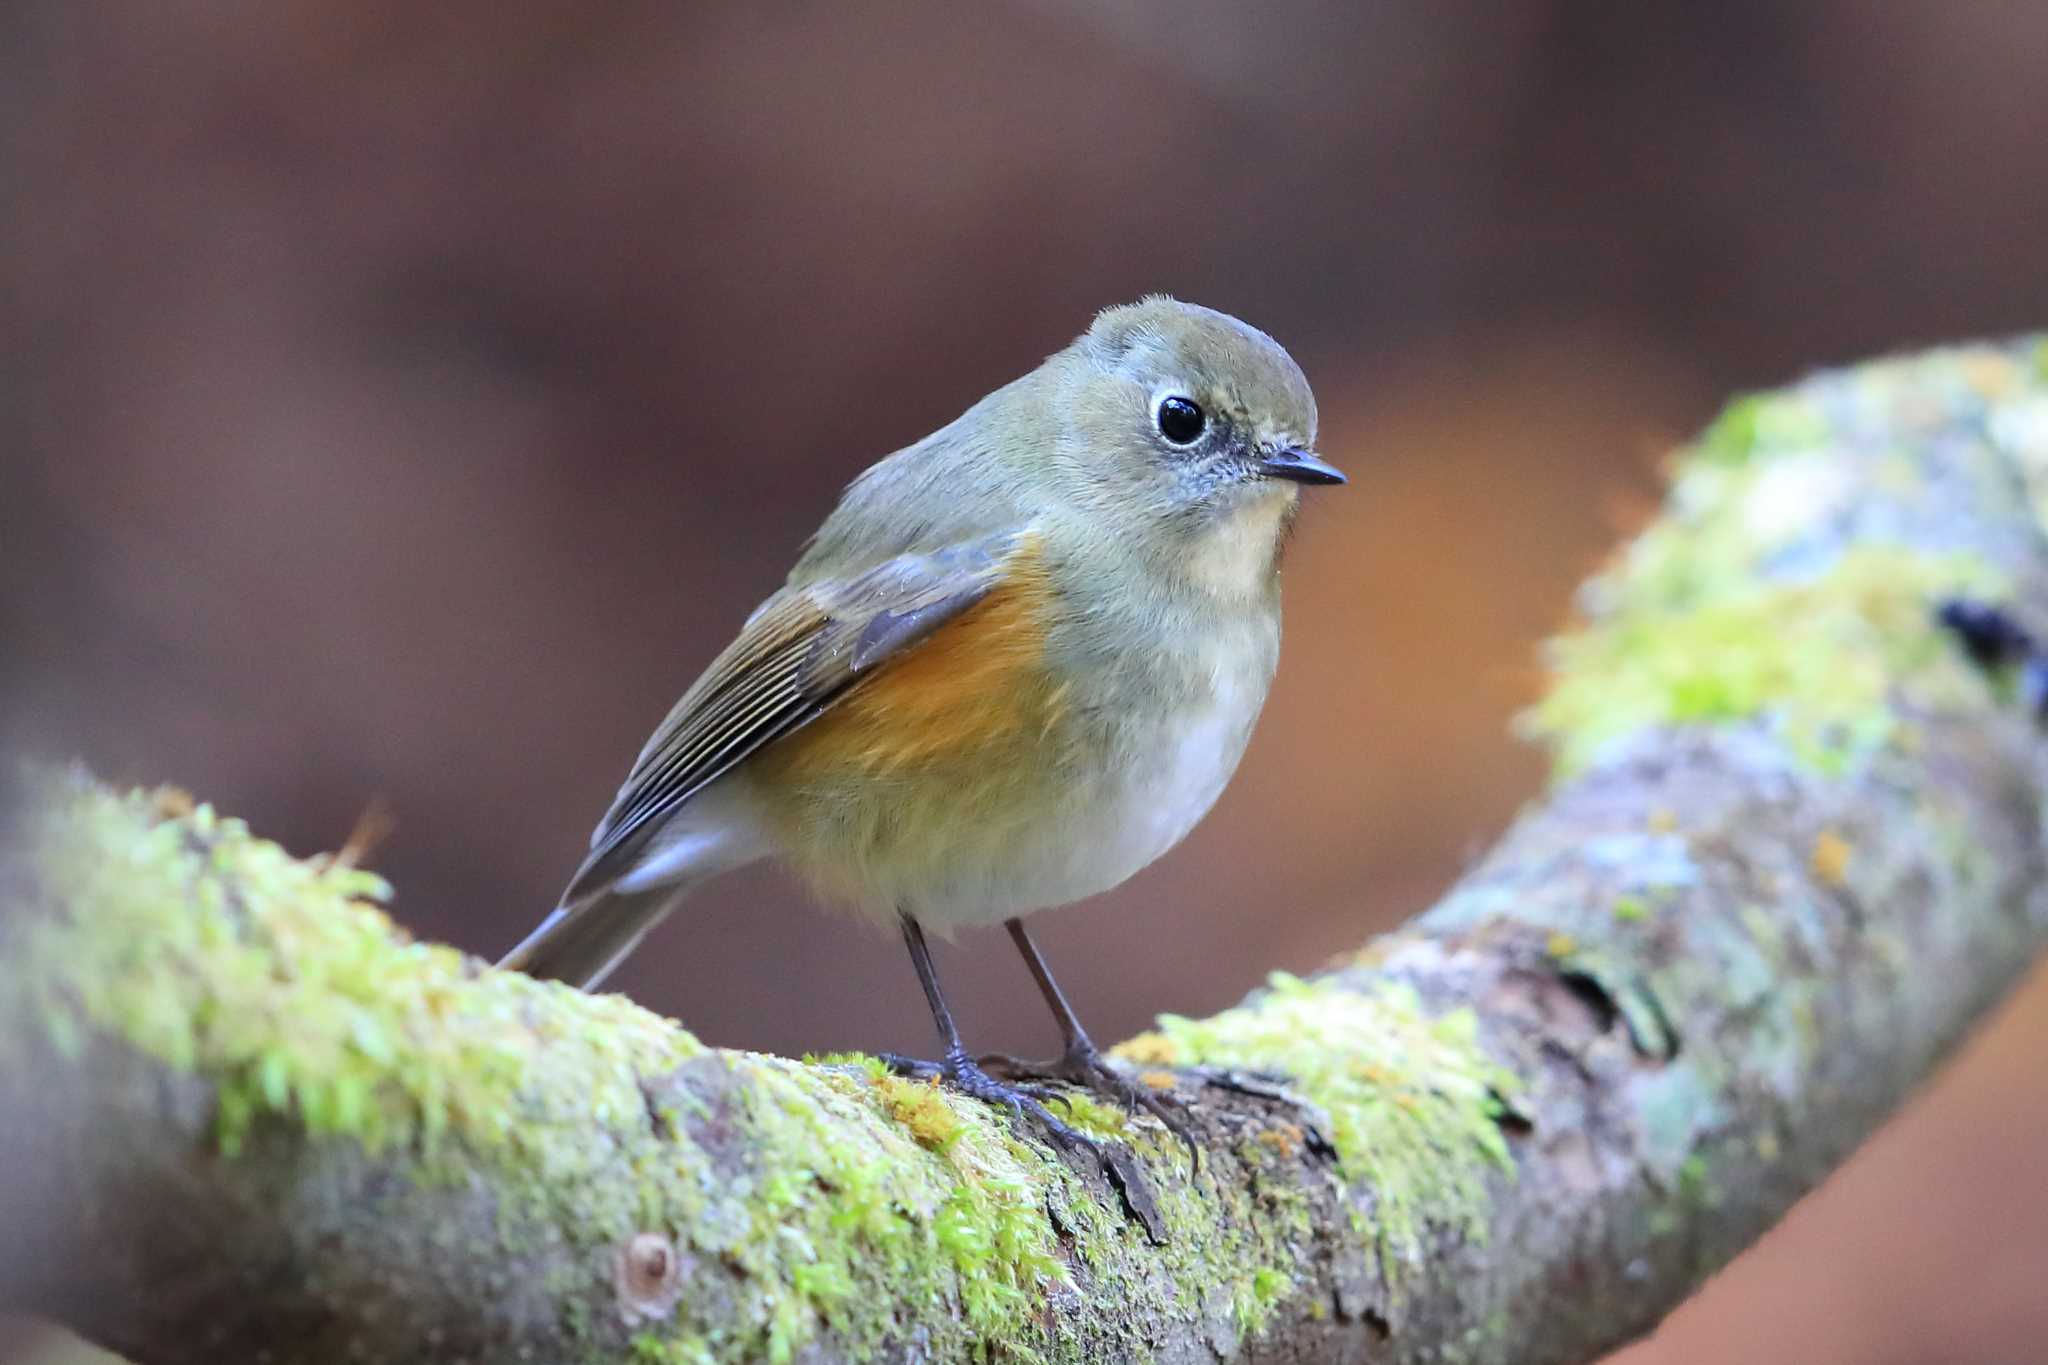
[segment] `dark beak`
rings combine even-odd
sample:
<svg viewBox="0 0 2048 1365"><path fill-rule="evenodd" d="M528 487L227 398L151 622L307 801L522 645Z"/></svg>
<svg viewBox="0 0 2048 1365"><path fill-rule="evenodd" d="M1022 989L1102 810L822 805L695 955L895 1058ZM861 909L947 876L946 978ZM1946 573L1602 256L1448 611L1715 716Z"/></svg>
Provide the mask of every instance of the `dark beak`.
<svg viewBox="0 0 2048 1365"><path fill-rule="evenodd" d="M1259 462L1259 471L1267 477L1284 479L1307 485L1330 485L1347 483L1347 478L1342 472L1313 453L1300 448L1286 447L1268 453Z"/></svg>

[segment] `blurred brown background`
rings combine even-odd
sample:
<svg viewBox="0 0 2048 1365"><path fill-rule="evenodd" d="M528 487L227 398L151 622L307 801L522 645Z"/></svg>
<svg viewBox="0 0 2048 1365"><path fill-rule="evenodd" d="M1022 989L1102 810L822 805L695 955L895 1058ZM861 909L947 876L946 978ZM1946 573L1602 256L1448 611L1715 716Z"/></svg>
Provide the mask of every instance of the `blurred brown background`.
<svg viewBox="0 0 2048 1365"><path fill-rule="evenodd" d="M336 845L378 796L399 821L378 859L416 930L494 955L545 911L646 730L783 569L847 477L1063 344L1101 305L1164 289L1244 315L1291 346L1322 394L1325 448L1355 482L1314 502L1289 565L1289 648L1269 713L1221 810L1173 857L1100 903L1046 917L1045 946L1099 1036L1230 1003L1274 966L1304 969L1423 906L1538 786L1542 764L1504 732L1572 585L1655 492L1654 457L1731 391L1888 348L2048 325L2048 7L2019 0L1913 4L1389 1L1357 6L1031 2L873 7L273 0L266 4L22 0L0 11L0 422L0 724L34 752L81 755L110 777L182 782L303 852ZM2039 1362L2048 1332L2048 1181L2039 1162L2048 995L2037 989L1843 1175L1628 1361ZM926 1048L929 1024L895 942L814 912L767 871L720 883L637 956L616 984L724 1046ZM977 1044L1042 1049L1051 1033L1007 944L984 934L941 954ZM21 1329L0 1359L43 1350Z"/></svg>

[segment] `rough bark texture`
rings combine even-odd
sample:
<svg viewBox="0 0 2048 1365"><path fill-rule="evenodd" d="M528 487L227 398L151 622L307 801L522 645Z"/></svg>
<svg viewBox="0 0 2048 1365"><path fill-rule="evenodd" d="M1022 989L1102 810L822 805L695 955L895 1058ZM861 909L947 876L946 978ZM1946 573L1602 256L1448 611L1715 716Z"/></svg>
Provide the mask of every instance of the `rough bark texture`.
<svg viewBox="0 0 2048 1365"><path fill-rule="evenodd" d="M1285 978L1214 1020L1171 1019L1123 1048L1135 1069L1188 1102L1205 1150L1199 1172L1157 1127L1078 1102L1078 1120L1128 1146L1119 1182L986 1111L850 1059L809 1064L713 1050L634 1007L500 974L391 930L367 875L286 855L172 794L115 796L72 774L27 779L0 879L0 1302L49 1313L142 1362L933 1360L943 1359L1581 1362L1644 1331L1846 1156L2022 971L2048 931L2043 742L2001 678L1977 672L1931 622L1930 604L1951 592L2025 605L2048 575L2039 498L2048 474L2048 348L2033 340L1873 364L1737 403L1683 460L1667 513L1585 590L1586 623L1554 647L1559 681L1531 721L1558 749L1559 780L1437 908L1308 982Z"/></svg>

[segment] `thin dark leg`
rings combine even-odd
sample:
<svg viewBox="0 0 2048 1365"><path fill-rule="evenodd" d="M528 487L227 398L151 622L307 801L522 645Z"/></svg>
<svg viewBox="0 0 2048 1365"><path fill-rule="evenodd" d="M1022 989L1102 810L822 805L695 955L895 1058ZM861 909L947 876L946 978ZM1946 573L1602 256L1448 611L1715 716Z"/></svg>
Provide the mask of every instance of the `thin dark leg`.
<svg viewBox="0 0 2048 1365"><path fill-rule="evenodd" d="M1100 1154L1096 1143L1053 1116L1029 1090L1005 1085L988 1076L965 1050L956 1024L939 983L923 931L915 919L905 914L901 921L904 940L942 1042L943 1055L937 1063L882 1053L881 1060L899 1073L940 1082L972 1098L1004 1106L1020 1118L1027 1114L1045 1126L1052 1137L1063 1145Z"/></svg>
<svg viewBox="0 0 2048 1365"><path fill-rule="evenodd" d="M1064 1052L1070 1055L1085 1055L1094 1053L1096 1049L1065 997L1020 919L1013 918L1006 921L1005 925L1056 1020L1062 1034Z"/></svg>
<svg viewBox="0 0 2048 1365"><path fill-rule="evenodd" d="M1063 1046L1061 1057L1049 1063L1035 1064L1000 1055L981 1058L984 1065L994 1066L1000 1074L1021 1078L1042 1077L1067 1081L1079 1087L1108 1095L1127 1109L1143 1108L1156 1117L1188 1147L1198 1165L1201 1150L1174 1107L1159 1093L1124 1076L1099 1052L1075 1014L1020 919L1012 918L1004 923L1062 1032Z"/></svg>
<svg viewBox="0 0 2048 1365"><path fill-rule="evenodd" d="M951 1053L964 1050L956 1024L941 989L922 928L915 919L907 915L901 917L901 926L904 939L945 1051Z"/></svg>

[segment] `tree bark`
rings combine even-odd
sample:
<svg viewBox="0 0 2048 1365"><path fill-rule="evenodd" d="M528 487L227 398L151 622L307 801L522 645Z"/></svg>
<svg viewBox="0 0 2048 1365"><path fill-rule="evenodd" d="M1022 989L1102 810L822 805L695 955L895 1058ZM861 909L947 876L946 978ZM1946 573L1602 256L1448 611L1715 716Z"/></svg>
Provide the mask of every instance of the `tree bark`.
<svg viewBox="0 0 2048 1365"><path fill-rule="evenodd" d="M1108 1163L1059 1152L1029 1126L852 1058L807 1063L712 1049L616 997L586 997L407 940L376 907L377 879L327 860L300 862L175 793L114 795L79 774L30 773L15 795L0 898L0 1304L48 1314L141 1362L940 1360L1583 1362L1645 1331L1852 1151L2022 972L2048 932L2043 739L2006 678L1975 666L1932 620L1940 599L1960 594L2026 611L2047 576L2048 346L2033 340L1879 362L1736 403L1683 459L1666 513L1584 590L1585 621L1553 647L1557 680L1529 723L1559 754L1556 783L1435 909L1307 981L1285 977L1212 1020L1169 1019L1121 1049L1138 1075L1184 1102L1203 1153L1198 1169L1159 1126L1076 1099L1074 1119L1110 1142Z"/></svg>

